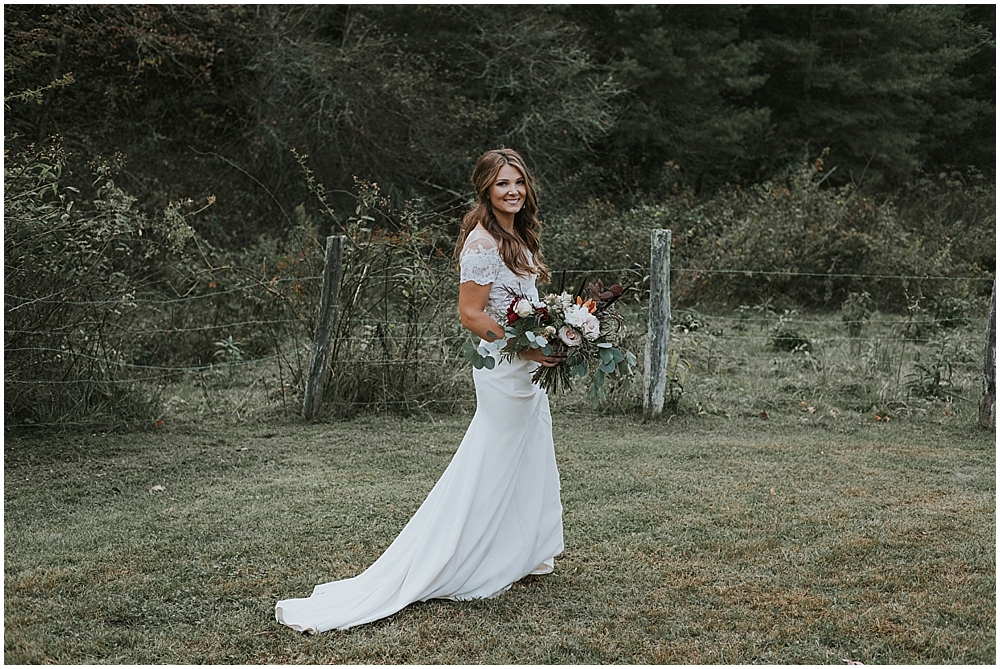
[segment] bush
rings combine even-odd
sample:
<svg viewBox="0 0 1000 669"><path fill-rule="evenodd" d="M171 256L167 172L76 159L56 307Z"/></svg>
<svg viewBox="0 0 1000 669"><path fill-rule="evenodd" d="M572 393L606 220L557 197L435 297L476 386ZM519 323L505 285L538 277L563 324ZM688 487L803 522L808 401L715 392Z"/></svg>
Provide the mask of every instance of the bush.
<svg viewBox="0 0 1000 669"><path fill-rule="evenodd" d="M554 265L611 271L635 267L635 276L649 264L649 236L652 228L672 229L672 298L679 304L710 304L728 306L776 301L783 307L838 308L853 294L869 293L873 308L897 313L905 310L908 300L936 301L946 311L962 307L961 301L989 299L989 277L995 264L995 186L977 178L932 180L933 189L916 185L893 196L874 197L849 186L837 188L824 187L821 160L783 180L767 182L748 189L731 188L699 200L677 188L668 200L620 211L607 202L591 201L547 226L545 240L547 254ZM936 279L932 277L971 277L973 281ZM913 197L903 208L895 203Z"/></svg>
<svg viewBox="0 0 1000 669"><path fill-rule="evenodd" d="M324 187L315 181L306 163L307 155L299 158L307 181L332 232L346 237L342 268L337 327L334 338L330 372L332 380L324 392L324 402L331 414L348 417L364 410L408 414L431 407L447 411L472 401L469 369L464 360L461 343L471 336L462 328L456 312L458 276L452 258L441 248L452 241L443 237L442 227L429 225L419 202L408 202L398 210L375 184L356 178L356 207L352 214L342 219L327 202Z"/></svg>
<svg viewBox="0 0 1000 669"><path fill-rule="evenodd" d="M11 423L37 423L90 421L129 422L150 416L155 409L147 382L155 373L134 366L141 347L142 312L137 302L159 281L193 233L180 213L181 204L174 204L153 218L139 212L134 199L112 181L119 161L94 163L93 190L87 194L62 184L65 156L57 146L5 157L5 362L4 366L5 418Z"/></svg>
<svg viewBox="0 0 1000 669"><path fill-rule="evenodd" d="M322 261L314 235L300 225L281 241L263 238L251 249L228 253L212 247L188 223L190 202L173 203L155 215L145 213L114 180L123 160L93 162L92 188L81 190L65 184L65 154L57 148L8 155L5 165L5 416L9 425L82 424L134 425L155 418L161 410L160 396L167 383L223 364L229 367L231 381L236 367L275 357L283 397L287 369L291 385L300 382L314 323Z"/></svg>
<svg viewBox="0 0 1000 669"><path fill-rule="evenodd" d="M850 293L841 306L841 317L848 331L849 338L858 339L873 312L874 302L866 290L859 293Z"/></svg>

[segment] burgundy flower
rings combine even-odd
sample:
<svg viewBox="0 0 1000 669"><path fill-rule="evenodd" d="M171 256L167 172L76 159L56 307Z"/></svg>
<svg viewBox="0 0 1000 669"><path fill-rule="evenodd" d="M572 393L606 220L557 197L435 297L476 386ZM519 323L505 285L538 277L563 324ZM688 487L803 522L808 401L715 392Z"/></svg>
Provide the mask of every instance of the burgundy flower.
<svg viewBox="0 0 1000 669"><path fill-rule="evenodd" d="M508 307L507 314L507 320L508 324L511 324L518 320L518 316L514 309L517 302L519 298L515 298Z"/></svg>

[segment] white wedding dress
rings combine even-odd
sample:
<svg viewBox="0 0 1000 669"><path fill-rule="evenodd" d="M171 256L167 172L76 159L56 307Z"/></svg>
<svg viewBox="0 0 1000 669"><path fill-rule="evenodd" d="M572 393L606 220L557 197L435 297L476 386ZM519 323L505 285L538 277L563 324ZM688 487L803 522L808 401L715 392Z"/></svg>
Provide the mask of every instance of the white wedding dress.
<svg viewBox="0 0 1000 669"><path fill-rule="evenodd" d="M538 364L517 358L510 362L498 362L493 370L473 370L478 408L453 459L420 508L378 560L358 577L316 585L310 597L279 601L276 606L276 620L298 631L316 633L332 629L344 629L392 615L411 603L436 598L464 600L497 596L526 575L552 572L555 556L563 551L562 510L547 394L529 379ZM537 301L534 274L519 278L502 262L494 239L479 227L470 234L460 258L461 280L491 285L487 312L501 323L511 298L506 287Z"/></svg>

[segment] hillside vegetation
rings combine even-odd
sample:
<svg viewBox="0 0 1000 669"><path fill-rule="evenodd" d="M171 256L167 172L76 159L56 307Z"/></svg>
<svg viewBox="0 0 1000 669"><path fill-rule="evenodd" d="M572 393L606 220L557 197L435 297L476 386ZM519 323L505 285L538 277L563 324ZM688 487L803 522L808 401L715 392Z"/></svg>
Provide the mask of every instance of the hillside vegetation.
<svg viewBox="0 0 1000 669"><path fill-rule="evenodd" d="M519 149L534 168L541 192L546 254L555 273L623 281L640 316L647 286L649 231L672 229L675 308L885 313L930 330L940 323L967 323L985 312L995 271L995 8L988 6L523 6L514 11L456 6L263 6L24 5L5 10L5 416L9 424L141 423L161 417L166 386L220 372L234 378L255 374L273 402L296 405L318 306L325 236L347 236L333 399L378 409L445 406L460 386L455 361L464 336L454 319L455 276L451 256L456 225L470 198L468 175L478 153L501 144Z"/></svg>

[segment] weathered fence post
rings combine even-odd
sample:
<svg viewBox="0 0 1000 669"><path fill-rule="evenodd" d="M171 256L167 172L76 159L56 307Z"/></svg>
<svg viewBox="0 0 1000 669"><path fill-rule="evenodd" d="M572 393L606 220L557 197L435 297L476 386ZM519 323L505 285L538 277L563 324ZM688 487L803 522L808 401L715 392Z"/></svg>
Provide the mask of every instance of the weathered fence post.
<svg viewBox="0 0 1000 669"><path fill-rule="evenodd" d="M994 285L991 299L984 351L983 382L982 395L979 406L979 423L983 428L988 428L995 424L996 372L996 279Z"/></svg>
<svg viewBox="0 0 1000 669"><path fill-rule="evenodd" d="M304 397L303 416L306 420L312 420L321 405L324 384L331 351L332 338L336 328L338 299L340 283L343 248L345 238L341 236L329 236L327 239L320 309L316 327Z"/></svg>
<svg viewBox="0 0 1000 669"><path fill-rule="evenodd" d="M670 259L671 231L662 229L652 231L651 241L650 298L648 332L644 371L644 419L658 415L662 412L665 396L669 358L670 298Z"/></svg>

